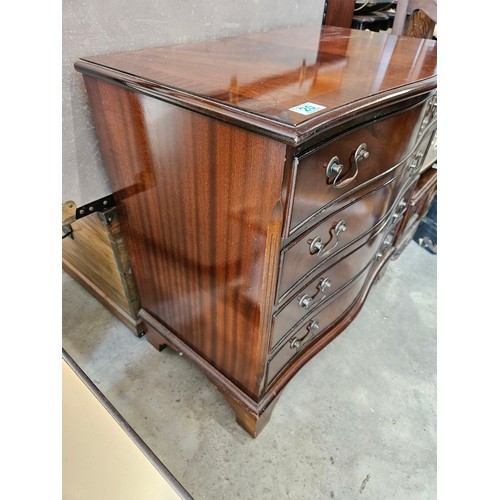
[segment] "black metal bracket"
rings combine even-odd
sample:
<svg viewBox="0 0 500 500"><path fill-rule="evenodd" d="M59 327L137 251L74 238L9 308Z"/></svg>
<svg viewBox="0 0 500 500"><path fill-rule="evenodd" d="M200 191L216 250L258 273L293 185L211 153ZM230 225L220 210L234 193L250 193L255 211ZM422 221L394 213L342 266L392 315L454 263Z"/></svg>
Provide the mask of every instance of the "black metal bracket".
<svg viewBox="0 0 500 500"><path fill-rule="evenodd" d="M73 229L71 223L93 213L98 213L101 217L104 216L103 220L108 224L111 223L114 217L114 212L113 210L116 206L115 200L113 194L109 195L74 209L76 204L72 201L68 201L63 204L63 223L62 227L63 231L63 239L69 236L74 239Z"/></svg>
<svg viewBox="0 0 500 500"><path fill-rule="evenodd" d="M75 219L77 220L82 218L93 213L99 212L103 212L112 208L116 206L113 194L104 197L87 204L81 206L76 209Z"/></svg>
<svg viewBox="0 0 500 500"><path fill-rule="evenodd" d="M71 224L66 224L65 226L64 224L62 228L63 232L62 239L63 239L69 236L74 240L73 230Z"/></svg>

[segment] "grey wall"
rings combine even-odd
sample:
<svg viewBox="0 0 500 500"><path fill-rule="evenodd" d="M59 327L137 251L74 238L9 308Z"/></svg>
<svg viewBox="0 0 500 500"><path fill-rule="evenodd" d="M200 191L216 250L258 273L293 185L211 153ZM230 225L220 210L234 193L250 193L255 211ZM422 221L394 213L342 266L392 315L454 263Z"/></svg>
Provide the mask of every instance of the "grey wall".
<svg viewBox="0 0 500 500"><path fill-rule="evenodd" d="M81 75L74 70L73 64L79 57L102 53L235 35L239 33L265 31L275 28L303 25L321 25L324 0L135 0L62 0L63 41L62 128L62 201L73 199L79 206L111 193L109 187L92 122Z"/></svg>

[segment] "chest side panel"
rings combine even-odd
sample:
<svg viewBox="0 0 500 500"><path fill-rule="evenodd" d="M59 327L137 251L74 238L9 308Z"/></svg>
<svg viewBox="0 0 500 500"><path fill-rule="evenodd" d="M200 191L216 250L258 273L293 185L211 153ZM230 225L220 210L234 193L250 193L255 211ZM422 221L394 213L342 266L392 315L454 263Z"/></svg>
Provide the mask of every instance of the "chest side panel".
<svg viewBox="0 0 500 500"><path fill-rule="evenodd" d="M269 304L274 280L269 278L279 251L282 227L281 190L286 147L273 140L86 75L85 80L104 157L119 210L126 221L124 232L137 280L143 308L249 395L256 396L264 368L270 321Z"/></svg>

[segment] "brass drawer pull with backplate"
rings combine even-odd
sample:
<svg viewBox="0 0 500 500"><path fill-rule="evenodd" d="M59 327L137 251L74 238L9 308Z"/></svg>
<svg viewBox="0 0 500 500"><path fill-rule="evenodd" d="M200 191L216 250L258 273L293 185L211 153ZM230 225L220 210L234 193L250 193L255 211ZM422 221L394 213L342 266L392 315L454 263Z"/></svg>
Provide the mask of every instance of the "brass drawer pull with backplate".
<svg viewBox="0 0 500 500"><path fill-rule="evenodd" d="M313 334L319 329L320 325L318 320L311 320L307 326L307 333L301 338L299 338L295 336L289 341L289 347L292 349L299 349L302 345L307 337L311 334Z"/></svg>
<svg viewBox="0 0 500 500"><path fill-rule="evenodd" d="M420 165L423 158L424 154L423 152L419 150L414 155L411 160L408 166L409 169L413 170L417 169Z"/></svg>
<svg viewBox="0 0 500 500"><path fill-rule="evenodd" d="M347 226L346 221L342 219L331 228L329 232L331 236L329 240L325 243L322 242L320 237L316 237L313 239L306 241L309 245L309 250L311 255L317 255L318 257L322 257L330 255L340 242L338 238L339 234L347 230ZM325 248L330 245L330 243L334 240L336 241L330 249L325 252Z"/></svg>
<svg viewBox="0 0 500 500"><path fill-rule="evenodd" d="M393 224L394 224L403 216L406 211L407 206L407 202L405 200L401 200L398 205L397 209L393 215L392 214L393 220Z"/></svg>
<svg viewBox="0 0 500 500"><path fill-rule="evenodd" d="M340 162L338 156L333 156L326 166L326 175L328 179L336 175L331 185L335 188L342 188L348 185L356 179L359 171L359 163L360 161L369 157L369 152L365 143L362 143L356 150L354 157L355 170L353 175L341 181L339 180L344 167Z"/></svg>
<svg viewBox="0 0 500 500"><path fill-rule="evenodd" d="M331 280L327 277L320 280L317 286L317 292L313 295L305 294L298 298L298 306L307 310L323 300L327 296L323 293L331 286ZM322 295L317 300L317 298L321 293Z"/></svg>

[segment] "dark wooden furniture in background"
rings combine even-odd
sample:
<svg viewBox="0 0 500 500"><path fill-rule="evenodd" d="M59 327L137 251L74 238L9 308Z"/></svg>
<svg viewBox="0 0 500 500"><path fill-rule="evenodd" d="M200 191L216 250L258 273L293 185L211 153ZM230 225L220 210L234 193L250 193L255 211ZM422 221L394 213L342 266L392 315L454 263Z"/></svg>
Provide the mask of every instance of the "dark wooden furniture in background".
<svg viewBox="0 0 500 500"><path fill-rule="evenodd" d="M436 42L332 27L303 28L245 35L220 40L87 57L74 63L83 76L141 299L140 317L147 323L147 339L158 348L168 345L183 353L220 389L236 413L238 422L254 437L263 428L280 393L298 370L349 325L358 313L375 278L398 249L412 192L424 174L423 164L436 123L430 114L436 86Z"/></svg>
<svg viewBox="0 0 500 500"><path fill-rule="evenodd" d="M437 21L437 0L396 0L392 2L388 0L335 0L326 0L324 7L323 24L332 26L349 27L362 30L367 29L373 31L383 31L391 29L393 34L409 36L420 38L432 38Z"/></svg>
<svg viewBox="0 0 500 500"><path fill-rule="evenodd" d="M389 0L355 0L355 3L352 21L351 28L363 30L367 29L371 31L385 31L391 28L395 16L394 3Z"/></svg>
<svg viewBox="0 0 500 500"><path fill-rule="evenodd" d="M323 24L330 26L335 26L349 28L351 27L355 3L355 0L325 0Z"/></svg>
<svg viewBox="0 0 500 500"><path fill-rule="evenodd" d="M430 140L430 146L422 162L426 172L419 181L410 201L410 208L407 212L404 223L400 231L399 238L401 242L399 252L412 238L417 241L422 239L414 235L425 234L428 230L425 217L437 195L437 132L433 131ZM437 19L437 0L398 0L395 19L392 30L393 34L421 38L433 38ZM437 245L436 236L437 226L436 215L433 210L433 220L427 221L432 223L431 230L419 243L425 247L431 244L433 253L437 253ZM430 102L430 107L426 120L437 120L437 94Z"/></svg>
<svg viewBox="0 0 500 500"><path fill-rule="evenodd" d="M420 38L432 38L434 29L437 22L437 0L398 0L392 31L395 35L402 35Z"/></svg>

